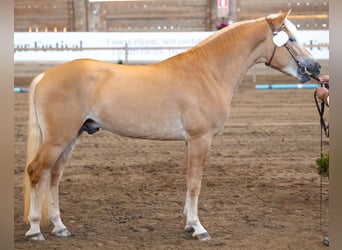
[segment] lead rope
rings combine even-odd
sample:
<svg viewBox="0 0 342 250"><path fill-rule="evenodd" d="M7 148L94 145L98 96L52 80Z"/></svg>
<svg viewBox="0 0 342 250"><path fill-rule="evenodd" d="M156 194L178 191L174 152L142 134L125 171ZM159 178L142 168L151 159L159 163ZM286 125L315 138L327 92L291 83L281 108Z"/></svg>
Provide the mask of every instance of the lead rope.
<svg viewBox="0 0 342 250"><path fill-rule="evenodd" d="M325 222L323 214L323 174L321 174L320 177L320 230L323 236L323 243L324 245L329 246L330 241L327 235L327 233L324 229L323 224L326 224L323 222ZM320 134L320 161L322 167L323 161L323 128L321 125ZM323 104L324 106L324 103Z"/></svg>
<svg viewBox="0 0 342 250"><path fill-rule="evenodd" d="M324 103L322 100L320 108L319 105L316 94L315 90L314 95L315 103L319 114L320 116L320 144L320 162L322 167L323 159L323 130L327 138L328 136L329 138L329 126L325 124L324 115ZM329 246L330 242L330 240L328 236L326 236L327 234L323 227L324 222L323 213L323 176L321 173L320 178L320 230L324 238L323 239L323 243L324 245Z"/></svg>

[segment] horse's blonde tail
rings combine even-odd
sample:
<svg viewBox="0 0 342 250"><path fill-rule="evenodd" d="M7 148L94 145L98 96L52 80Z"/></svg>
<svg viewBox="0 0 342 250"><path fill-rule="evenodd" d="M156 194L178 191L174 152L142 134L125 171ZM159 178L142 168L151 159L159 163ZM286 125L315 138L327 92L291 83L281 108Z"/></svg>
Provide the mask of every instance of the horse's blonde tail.
<svg viewBox="0 0 342 250"><path fill-rule="evenodd" d="M29 165L35 157L42 143L42 135L41 126L38 121L37 112L35 104L35 95L36 87L39 82L42 78L44 74L40 74L33 80L30 86L29 97L29 109L28 128L27 151L27 157L25 170L24 177L24 197L25 201L24 210L24 220L27 224L29 221L30 203L31 197L31 181L27 169ZM46 170L41 179L37 185L37 191L39 196L41 209L41 221L43 225L46 222L49 215L49 208L50 180L49 175Z"/></svg>

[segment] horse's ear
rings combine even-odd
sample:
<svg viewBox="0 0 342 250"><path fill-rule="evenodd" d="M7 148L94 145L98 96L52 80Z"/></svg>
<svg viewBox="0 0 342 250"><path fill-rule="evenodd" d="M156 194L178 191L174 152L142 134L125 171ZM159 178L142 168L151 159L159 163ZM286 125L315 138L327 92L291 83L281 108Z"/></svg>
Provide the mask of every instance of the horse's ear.
<svg viewBox="0 0 342 250"><path fill-rule="evenodd" d="M288 19L289 14L291 13L291 9L287 12L281 13L275 16L274 17L273 15L272 22L276 30L279 29L284 22L287 17Z"/></svg>

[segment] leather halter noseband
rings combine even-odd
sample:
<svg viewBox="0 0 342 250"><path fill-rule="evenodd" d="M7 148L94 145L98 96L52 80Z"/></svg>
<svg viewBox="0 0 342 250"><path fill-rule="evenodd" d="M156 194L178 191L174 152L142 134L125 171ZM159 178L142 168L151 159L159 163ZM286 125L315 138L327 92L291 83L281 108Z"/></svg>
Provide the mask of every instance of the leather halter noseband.
<svg viewBox="0 0 342 250"><path fill-rule="evenodd" d="M286 48L296 63L298 67L298 73L303 75L304 74L306 73L307 69L300 61L296 58L297 54L288 44L287 41L283 46ZM281 25L277 30L271 21L267 18L265 18L269 26L272 31L273 35L279 34L277 33L282 30L285 24ZM278 46L274 45L274 48L271 56L268 62L265 63L266 66L270 66L276 51L277 47ZM317 80L317 79L310 74L310 78L311 77Z"/></svg>

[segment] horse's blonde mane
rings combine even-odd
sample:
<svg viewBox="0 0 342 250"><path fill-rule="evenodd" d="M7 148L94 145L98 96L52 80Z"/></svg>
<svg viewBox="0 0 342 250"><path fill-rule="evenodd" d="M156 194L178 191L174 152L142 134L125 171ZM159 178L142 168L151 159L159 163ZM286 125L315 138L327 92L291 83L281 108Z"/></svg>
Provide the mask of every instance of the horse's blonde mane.
<svg viewBox="0 0 342 250"><path fill-rule="evenodd" d="M255 20L250 20L246 21L242 21L232 24L232 25L217 31L216 31L212 34L203 40L201 41L196 45L192 48L197 48L202 46L212 41L217 38L221 35L228 32L232 33L232 29L233 30L238 27L246 23L252 22Z"/></svg>

